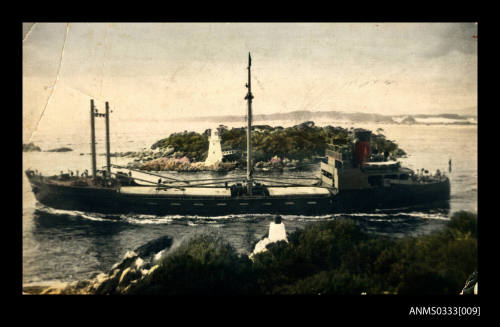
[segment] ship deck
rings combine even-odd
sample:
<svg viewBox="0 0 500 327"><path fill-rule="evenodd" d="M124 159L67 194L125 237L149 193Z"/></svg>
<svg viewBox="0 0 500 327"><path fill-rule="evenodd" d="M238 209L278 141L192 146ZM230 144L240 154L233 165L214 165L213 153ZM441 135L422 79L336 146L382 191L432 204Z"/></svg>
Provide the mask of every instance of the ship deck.
<svg viewBox="0 0 500 327"><path fill-rule="evenodd" d="M167 188L163 187L159 188L156 186L122 186L120 189L120 193L124 194L137 195L153 195L176 196L186 196L190 197L199 196L204 197L208 196L213 197L231 197L231 192L229 188L203 188L199 187L171 188Z"/></svg>
<svg viewBox="0 0 500 327"><path fill-rule="evenodd" d="M229 188L221 187L188 187L168 188L152 186L122 186L119 191L121 194L136 195L148 195L172 197L210 197L231 198L231 191ZM318 197L327 197L331 195L328 189L320 187L268 187L269 195L268 197Z"/></svg>

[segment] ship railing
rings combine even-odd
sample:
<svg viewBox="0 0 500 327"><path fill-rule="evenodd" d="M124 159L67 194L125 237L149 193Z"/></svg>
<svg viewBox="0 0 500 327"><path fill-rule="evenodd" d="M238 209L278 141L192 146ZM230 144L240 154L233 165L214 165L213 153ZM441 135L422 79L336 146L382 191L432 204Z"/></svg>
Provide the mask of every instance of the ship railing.
<svg viewBox="0 0 500 327"><path fill-rule="evenodd" d="M423 184L428 183L443 182L449 179L448 178L446 175L414 175L412 179L412 181L417 182Z"/></svg>

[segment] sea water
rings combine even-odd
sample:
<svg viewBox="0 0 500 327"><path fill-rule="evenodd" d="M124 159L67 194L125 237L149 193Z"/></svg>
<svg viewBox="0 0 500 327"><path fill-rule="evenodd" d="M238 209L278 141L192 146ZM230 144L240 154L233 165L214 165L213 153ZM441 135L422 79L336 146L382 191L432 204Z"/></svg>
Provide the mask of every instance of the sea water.
<svg viewBox="0 0 500 327"><path fill-rule="evenodd" d="M22 259L23 285L74 281L88 278L107 271L128 252L162 235L170 235L176 245L198 234L211 233L219 235L229 242L241 254L251 254L257 242L265 236L275 216L262 214L254 215L233 215L213 217L195 216L111 215L51 209L37 203L27 180L23 174ZM311 217L296 215L283 215L282 220L288 233L314 222L344 218L356 220L367 232L398 237L430 233L443 227L454 212L462 210L477 212L477 125L409 125L387 124L355 124L351 122L316 122L320 126L327 125L370 129L374 132L378 131L407 151L407 157L399 159L403 165L416 170L424 168L433 173L438 169L448 175L451 181L450 210L434 209L404 208L393 210L380 210L370 213L337 214ZM83 132L69 135L53 133L35 134L31 141L45 150L63 147L73 148L72 152L23 152L23 169L36 169L44 175L58 174L62 172L90 169L90 156L89 133ZM111 129L111 152L139 151L174 132L191 131L203 132L207 128L213 127L202 123L170 124L159 121L132 125L124 122ZM97 133L97 166L105 166L104 133ZM170 172L169 176L180 178L205 178L222 176L215 173L202 172L189 174ZM314 171L272 174L276 177L293 176L314 176ZM257 122L261 124L288 127L302 122L285 121L281 122ZM126 164L132 158L112 158L112 164ZM241 127L245 123L221 123L230 127ZM452 171L448 173L448 161L452 159ZM137 177L143 178L148 175L133 173ZM238 172L228 172L232 176Z"/></svg>

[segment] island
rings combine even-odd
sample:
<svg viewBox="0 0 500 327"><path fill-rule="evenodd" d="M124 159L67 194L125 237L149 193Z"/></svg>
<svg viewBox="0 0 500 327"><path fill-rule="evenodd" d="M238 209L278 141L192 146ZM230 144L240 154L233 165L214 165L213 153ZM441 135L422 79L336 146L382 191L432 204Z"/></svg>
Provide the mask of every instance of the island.
<svg viewBox="0 0 500 327"><path fill-rule="evenodd" d="M61 148L57 148L44 151L47 152L70 152L74 150L68 147L59 147Z"/></svg>
<svg viewBox="0 0 500 327"><path fill-rule="evenodd" d="M291 170L303 168L319 162L329 145L346 146L352 143L352 129L330 126L320 127L315 125L313 121L307 121L294 126L285 128L280 126L256 125L252 127L252 151L255 170ZM218 130L223 153L229 153L220 163L209 165L203 164L208 155L210 128L201 133L187 131L174 133L154 143L149 151L144 152L136 157L128 167L151 171L226 171L246 167L246 129L242 127L229 128L223 125L219 125ZM372 155L393 159L402 157L407 154L393 141L387 139L382 133L383 129L378 129L372 136Z"/></svg>
<svg viewBox="0 0 500 327"><path fill-rule="evenodd" d="M35 144L31 142L32 143L24 144L23 145L23 152L40 152L41 150L41 148L40 147L35 145Z"/></svg>

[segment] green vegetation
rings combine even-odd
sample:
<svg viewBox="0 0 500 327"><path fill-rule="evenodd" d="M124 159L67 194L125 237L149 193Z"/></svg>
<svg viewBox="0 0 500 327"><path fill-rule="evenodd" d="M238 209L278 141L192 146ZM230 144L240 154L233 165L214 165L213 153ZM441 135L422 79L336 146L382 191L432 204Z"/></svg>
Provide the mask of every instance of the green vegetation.
<svg viewBox="0 0 500 327"><path fill-rule="evenodd" d="M253 127L252 139L253 153L255 162L262 161L268 161L275 156L296 160L310 159L315 156L323 156L328 145L332 143L339 146L349 144L352 140L352 135L348 129L330 126L322 127L315 126L313 122L309 121L295 126L286 128L280 127L272 127L265 125ZM208 130L202 134L191 132L175 133L166 138L159 141L152 145L152 149L173 146L177 152L181 152L192 161L201 161L206 158L209 144L208 138L209 134ZM221 144L223 149L229 149L246 151L246 128L229 128L222 126L220 130ZM372 134L372 141L374 153L382 153L386 152L393 157L399 157L405 154L393 141L387 140L383 134Z"/></svg>
<svg viewBox="0 0 500 327"><path fill-rule="evenodd" d="M372 152L382 154L386 151L390 157L397 158L406 155L405 151L399 148L397 144L393 141L386 139L385 135L384 135L379 132L376 134L372 134Z"/></svg>
<svg viewBox="0 0 500 327"><path fill-rule="evenodd" d="M248 278L252 277L252 264L248 256L238 256L235 250L218 236L202 234L181 245L172 253L164 258L154 271L136 284L132 285L128 294L137 294L186 295L207 295L250 294L253 283L248 283Z"/></svg>
<svg viewBox="0 0 500 327"><path fill-rule="evenodd" d="M208 135L204 135L194 132L189 132L185 131L181 133L173 133L168 137L164 139L158 141L151 146L151 149L155 149L158 147L162 148L166 148L169 146L174 147L175 151L181 152L186 156L192 161L201 161L205 159L207 155L209 143L208 140Z"/></svg>
<svg viewBox="0 0 500 327"><path fill-rule="evenodd" d="M459 294L470 274L477 270L478 259L477 248L477 215L466 212L457 212L445 228L428 235L395 239L366 233L355 221L344 219L311 224L289 235L287 243L283 241L268 245L268 251L257 254L252 261L245 255L238 255L234 249L217 236L200 235L183 244L163 259L158 268L142 280L132 286L129 293L134 294L321 294L400 294Z"/></svg>

